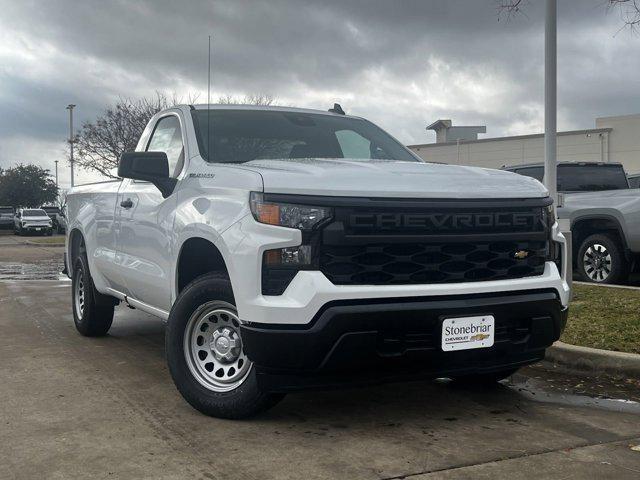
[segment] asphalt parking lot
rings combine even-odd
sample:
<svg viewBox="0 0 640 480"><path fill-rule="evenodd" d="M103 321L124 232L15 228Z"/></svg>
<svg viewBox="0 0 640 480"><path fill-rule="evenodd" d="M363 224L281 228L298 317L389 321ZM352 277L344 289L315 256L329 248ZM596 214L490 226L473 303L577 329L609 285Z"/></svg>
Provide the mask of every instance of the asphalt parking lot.
<svg viewBox="0 0 640 480"><path fill-rule="evenodd" d="M68 281L0 281L0 402L2 478L109 478L294 479L559 478L640 478L640 453L630 447L640 444L640 389L638 380L583 379L536 366L493 388L463 388L441 382L406 383L343 391L313 392L291 395L268 413L247 421L228 421L204 417L185 403L174 388L164 362L163 323L138 311L119 307L110 336L96 340L77 335L71 317Z"/></svg>

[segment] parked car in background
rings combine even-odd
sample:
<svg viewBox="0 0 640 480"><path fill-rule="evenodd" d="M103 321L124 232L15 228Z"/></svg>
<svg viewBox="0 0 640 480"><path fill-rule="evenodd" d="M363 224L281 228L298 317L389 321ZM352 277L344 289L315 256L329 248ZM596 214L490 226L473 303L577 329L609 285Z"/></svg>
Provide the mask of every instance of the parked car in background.
<svg viewBox="0 0 640 480"><path fill-rule="evenodd" d="M16 235L22 235L32 233L39 233L48 235L52 235L52 220L43 209L19 209L14 218L14 231Z"/></svg>
<svg viewBox="0 0 640 480"><path fill-rule="evenodd" d="M44 206L40 208L42 208L47 214L51 219L52 223L53 231L57 233L64 233L66 224L64 220L62 212L59 206Z"/></svg>
<svg viewBox="0 0 640 480"><path fill-rule="evenodd" d="M636 174L632 174L628 175L628 180L630 188L640 188L640 173L634 173Z"/></svg>
<svg viewBox="0 0 640 480"><path fill-rule="evenodd" d="M596 283L618 283L626 281L629 273L638 268L640 256L640 191L635 188L630 188L627 176L622 165L618 163L584 162L567 163L558 163L557 186L559 192L564 193L564 203L557 211L558 217L570 220L573 239L573 262L578 275L584 280ZM507 167L503 169L535 178L542 182L544 166L539 163Z"/></svg>
<svg viewBox="0 0 640 480"><path fill-rule="evenodd" d="M14 222L14 216L15 212L13 207L9 206L0 206L0 229L7 229L9 230L13 228Z"/></svg>

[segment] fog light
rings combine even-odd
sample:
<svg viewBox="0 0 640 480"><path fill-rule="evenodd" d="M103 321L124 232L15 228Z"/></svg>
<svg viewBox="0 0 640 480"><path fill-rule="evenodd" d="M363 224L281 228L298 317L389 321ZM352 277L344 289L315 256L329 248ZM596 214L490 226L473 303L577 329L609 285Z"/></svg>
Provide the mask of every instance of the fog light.
<svg viewBox="0 0 640 480"><path fill-rule="evenodd" d="M300 246L283 248L265 251L264 256L264 263L268 266L302 266L311 264L311 245L302 245Z"/></svg>

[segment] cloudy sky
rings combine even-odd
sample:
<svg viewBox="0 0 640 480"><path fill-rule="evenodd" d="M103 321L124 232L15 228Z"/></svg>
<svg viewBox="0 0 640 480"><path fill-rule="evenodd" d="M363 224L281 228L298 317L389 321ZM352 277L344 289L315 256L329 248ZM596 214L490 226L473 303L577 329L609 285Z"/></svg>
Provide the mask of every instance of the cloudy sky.
<svg viewBox="0 0 640 480"><path fill-rule="evenodd" d="M438 118L451 118L455 124L487 124L487 137L541 132L543 127L543 0L524 0L524 14L498 21L497 0L238 0L218 1L0 0L0 167L35 162L53 170L54 160L60 160L60 184L68 184L65 138L68 134L67 103L77 104L75 121L92 120L106 105L121 97L151 96L156 90L185 98L195 95L206 102L207 35L213 35L213 98L224 95L267 94L288 105L326 109L337 101L350 113L368 117L407 144L432 142L435 136L424 127ZM594 117L640 112L640 37L622 29L621 12L606 10L606 0L559 0L558 25L558 127L563 130L594 127Z"/></svg>

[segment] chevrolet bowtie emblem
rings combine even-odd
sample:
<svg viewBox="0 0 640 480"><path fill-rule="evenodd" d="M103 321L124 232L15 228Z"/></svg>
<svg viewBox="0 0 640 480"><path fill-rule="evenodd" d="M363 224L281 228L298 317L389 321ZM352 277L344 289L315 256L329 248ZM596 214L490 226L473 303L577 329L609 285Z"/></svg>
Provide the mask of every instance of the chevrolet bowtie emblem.
<svg viewBox="0 0 640 480"><path fill-rule="evenodd" d="M529 253L528 251L524 250L519 250L514 253L514 258L519 259L524 259L528 257Z"/></svg>

